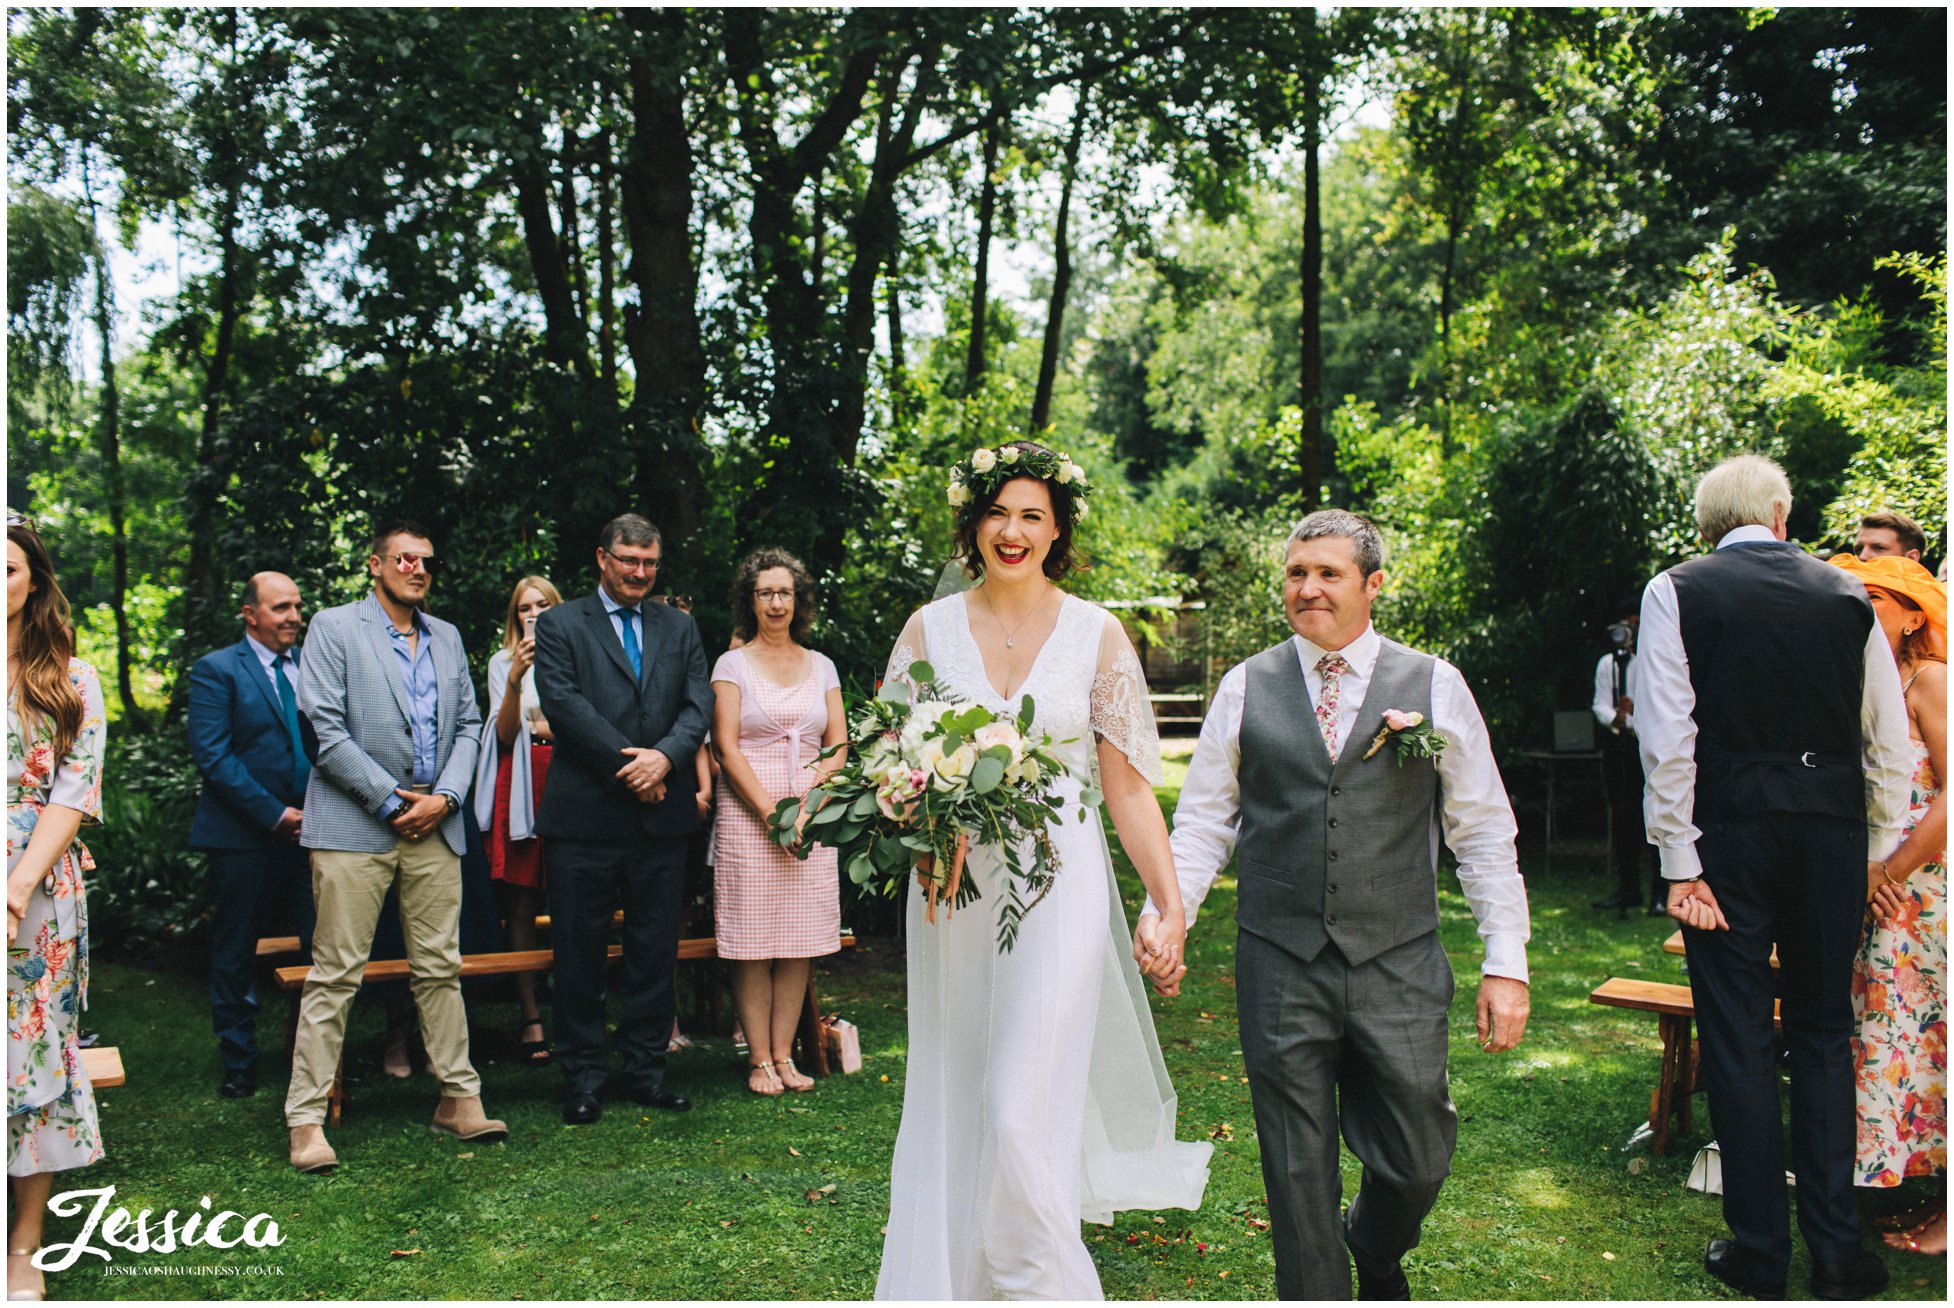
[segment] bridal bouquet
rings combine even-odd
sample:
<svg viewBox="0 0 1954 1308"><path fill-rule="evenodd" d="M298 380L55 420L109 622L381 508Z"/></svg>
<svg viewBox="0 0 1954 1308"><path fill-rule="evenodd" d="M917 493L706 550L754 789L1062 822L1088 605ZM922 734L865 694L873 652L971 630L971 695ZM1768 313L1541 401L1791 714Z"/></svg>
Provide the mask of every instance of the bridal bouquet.
<svg viewBox="0 0 1954 1308"><path fill-rule="evenodd" d="M895 896L913 872L926 883L926 919L932 922L939 898L950 912L980 897L974 882L962 876L969 843L1001 848L1008 873L999 918L999 951L1012 949L1020 922L1051 887L1059 862L1046 827L1063 806L1055 783L1066 773L1049 736L1030 735L1035 705L1028 695L1015 719L998 715L981 705L962 702L936 686L931 665L918 660L907 670L911 686L892 680L853 713L846 742L823 753L847 749L845 764L801 799L784 798L770 817L773 839L803 858L814 842L833 847L850 881ZM1029 841L1029 867L1021 845Z"/></svg>

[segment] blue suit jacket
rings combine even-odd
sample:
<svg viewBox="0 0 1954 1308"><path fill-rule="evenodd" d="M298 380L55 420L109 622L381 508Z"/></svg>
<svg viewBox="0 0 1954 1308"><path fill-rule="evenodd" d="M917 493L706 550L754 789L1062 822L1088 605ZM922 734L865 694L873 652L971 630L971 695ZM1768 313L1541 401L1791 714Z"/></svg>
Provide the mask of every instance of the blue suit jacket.
<svg viewBox="0 0 1954 1308"><path fill-rule="evenodd" d="M190 751L204 781L190 835L190 846L201 849L256 849L277 840L272 833L286 807L302 807L304 797L293 785L294 762L290 740L274 685L246 639L200 658L191 671L187 723ZM317 751L311 724L300 714L300 732L309 758Z"/></svg>

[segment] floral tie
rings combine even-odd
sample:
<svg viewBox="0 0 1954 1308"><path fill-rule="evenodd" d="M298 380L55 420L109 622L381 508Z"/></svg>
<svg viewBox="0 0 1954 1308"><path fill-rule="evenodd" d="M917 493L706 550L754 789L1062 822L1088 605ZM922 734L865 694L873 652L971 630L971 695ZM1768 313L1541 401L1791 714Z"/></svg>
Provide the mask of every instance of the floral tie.
<svg viewBox="0 0 1954 1308"><path fill-rule="evenodd" d="M1315 711L1327 753L1333 765L1338 761L1337 729L1341 689L1341 676L1351 667L1340 654L1325 654L1315 666L1323 682Z"/></svg>

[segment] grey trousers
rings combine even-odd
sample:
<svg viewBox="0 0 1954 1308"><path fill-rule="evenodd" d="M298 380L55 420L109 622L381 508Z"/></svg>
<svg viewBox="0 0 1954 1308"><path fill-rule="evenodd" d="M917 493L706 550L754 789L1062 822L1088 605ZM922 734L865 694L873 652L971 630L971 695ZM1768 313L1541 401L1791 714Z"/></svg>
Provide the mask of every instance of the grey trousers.
<svg viewBox="0 0 1954 1308"><path fill-rule="evenodd" d="M1366 1266L1389 1269L1418 1242L1420 1226L1449 1172L1458 1129L1447 1085L1446 1013L1454 991L1453 975L1434 931L1353 967L1332 943L1308 963L1245 930L1238 935L1237 990L1242 1045L1255 1114L1274 1245L1278 1298L1348 1300L1352 1293L1350 1254ZM1340 1214L1339 1133L1362 1164L1362 1184L1346 1218Z"/></svg>

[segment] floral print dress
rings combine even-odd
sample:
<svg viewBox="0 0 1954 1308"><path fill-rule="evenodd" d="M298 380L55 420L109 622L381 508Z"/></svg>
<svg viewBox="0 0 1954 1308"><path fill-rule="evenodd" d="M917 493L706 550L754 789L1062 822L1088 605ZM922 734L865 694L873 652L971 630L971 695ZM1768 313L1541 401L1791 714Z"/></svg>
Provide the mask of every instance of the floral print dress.
<svg viewBox="0 0 1954 1308"><path fill-rule="evenodd" d="M95 865L79 838L56 862L33 895L7 958L9 1176L66 1170L95 1162L103 1156L95 1102L79 1057L78 1024L86 1001L88 932L83 874ZM103 697L95 669L76 658L69 663L69 677L84 702L81 729L65 758L53 757L53 724L43 718L26 727L11 698L7 707L7 860L10 873L25 853L39 816L51 804L80 810L86 823L99 822L106 727Z"/></svg>
<svg viewBox="0 0 1954 1308"><path fill-rule="evenodd" d="M1946 1166L1946 1044L1945 1017L1946 939L1946 876L1944 860L1917 869L1905 880L1909 893L1900 923L1891 927L1869 915L1866 934L1854 967L1852 999L1857 1033L1853 1039L1858 1124L1854 1182L1861 1187L1894 1186L1907 1177L1944 1174ZM1908 836L1941 789L1923 742L1913 741L1916 761L1907 831Z"/></svg>

